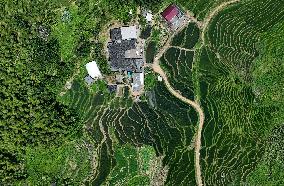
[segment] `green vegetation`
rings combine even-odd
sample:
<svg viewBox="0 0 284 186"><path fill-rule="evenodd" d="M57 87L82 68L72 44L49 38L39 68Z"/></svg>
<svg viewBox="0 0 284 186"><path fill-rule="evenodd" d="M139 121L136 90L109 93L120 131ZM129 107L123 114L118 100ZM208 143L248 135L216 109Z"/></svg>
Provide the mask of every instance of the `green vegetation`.
<svg viewBox="0 0 284 186"><path fill-rule="evenodd" d="M62 184L79 184L83 182L85 178L89 176L91 172L91 157L89 152L87 148L88 144L83 141L73 141L58 147L52 146L48 147L42 146L34 148L29 147L27 148L26 159L27 172L28 176L27 183L30 185L40 185L45 182L45 185L49 185L53 183Z"/></svg>
<svg viewBox="0 0 284 186"><path fill-rule="evenodd" d="M61 57L63 60L67 60L73 57L75 48L79 39L79 35L75 32L78 26L82 20L78 15L78 8L76 5L72 5L68 8L63 8L57 12L57 20L56 24L52 25L51 33L58 39L60 48Z"/></svg>
<svg viewBox="0 0 284 186"><path fill-rule="evenodd" d="M191 144L195 125L197 122L197 116L194 110L187 105L170 95L164 86L158 82L152 90L156 100L156 108L151 108L146 102L134 103L126 97L122 98L114 98L107 94L90 94L86 88L76 81L73 85L72 89L66 93L65 99L69 101L72 108L76 110L80 111L79 115L86 124L86 132L95 145L95 151L100 161L96 167L96 174L91 178L89 183L96 185L104 183L106 179L110 182L119 182L127 178L129 182L134 184L138 182L144 183L148 183L149 179L143 176L135 177L135 170L143 171L143 168L137 168L135 158L131 155L137 150L129 144L137 147L143 144L153 146L156 154L160 155L165 154L166 156L163 163L170 166L169 173L171 177L168 181L169 184L178 184L183 181L187 183L195 183L193 161L193 149L188 148ZM152 155L148 157L148 150L143 151L143 148L139 148L139 155L144 162L142 164L147 171L149 166L148 160ZM187 170L183 173L186 177L175 178L175 174L180 174L179 170ZM112 133L114 133L119 144L112 145L116 140L112 141L114 138ZM130 168L125 161L127 159L133 163ZM128 143L127 146L122 147L120 145ZM151 149L150 154L154 154ZM176 167L181 167L177 171ZM161 118L159 121L155 118ZM117 170L123 170L123 173ZM182 162L179 161L182 157Z"/></svg>
<svg viewBox="0 0 284 186"><path fill-rule="evenodd" d="M108 89L107 91L107 85L105 81L101 80L97 80L96 83L95 81L93 85L92 83L92 87L91 87L94 92L102 92L107 93Z"/></svg>
<svg viewBox="0 0 284 186"><path fill-rule="evenodd" d="M263 105L277 108L277 112L274 112L270 122L276 125L282 124L272 131L265 144L266 148L262 159L259 163L256 168L251 174L248 181L250 184L261 185L280 185L284 184L284 175L283 171L284 165L283 149L284 135L283 130L284 112L283 108L284 104L284 99L283 90L284 84L283 75L284 71L283 54L284 49L283 28L284 23L280 23L267 32L261 35L260 47L260 56L254 61L253 72L253 87L257 100Z"/></svg>
<svg viewBox="0 0 284 186"><path fill-rule="evenodd" d="M156 86L157 82L157 75L153 73L153 72L146 68L145 71L145 77L144 81L145 87L146 92L147 90L151 90Z"/></svg>
<svg viewBox="0 0 284 186"><path fill-rule="evenodd" d="M180 91L182 95L191 99L194 99L194 94L192 76L192 65L194 57L194 51L186 51L171 47L172 48L169 48L161 59L161 64L164 69L167 73L169 80L171 84L176 90Z"/></svg>
<svg viewBox="0 0 284 186"><path fill-rule="evenodd" d="M125 145L121 146L115 147L114 154L116 161L116 165L110 174L106 182L106 185L134 185L145 185L145 186L150 184L150 174L151 176L150 167L151 161L155 160L155 150L151 147L147 147L136 148L131 145Z"/></svg>
<svg viewBox="0 0 284 186"><path fill-rule="evenodd" d="M265 104L264 98L268 98L269 94L262 89L268 83L271 87L277 88L276 81L281 77L279 69L269 70L274 79L272 84L271 77L265 75L266 71L263 67L270 63L273 69L272 63L276 65L274 61L265 53L256 58L262 51L263 45L258 42L262 36L266 32L282 21L284 15L282 2L275 3L274 1L250 1L235 5L220 12L212 21L206 36L206 45L201 49L199 66L201 95L201 102L206 115L206 120L203 132L203 143L205 147L201 153L203 158L202 162L204 181L209 185L213 185L217 184L221 185L247 183L247 177L257 166L257 162L261 162L266 148L266 142L274 127L283 123L283 111L279 105L269 101L269 104ZM255 175L261 172L265 173L267 167L259 165L256 171ZM273 17L270 16L271 11L275 13ZM271 41L268 46L273 48ZM276 49L281 45L276 45ZM250 181L252 184L257 182Z"/></svg>
<svg viewBox="0 0 284 186"><path fill-rule="evenodd" d="M176 46L188 49L192 49L198 41L199 39L199 29L195 23L189 23L189 25L183 30L174 37L171 44L172 46Z"/></svg>
<svg viewBox="0 0 284 186"><path fill-rule="evenodd" d="M153 61L158 50L161 34L160 30L156 29L153 29L151 35L151 36L148 40L147 45L145 50L146 56L146 63L153 63Z"/></svg>
<svg viewBox="0 0 284 186"><path fill-rule="evenodd" d="M271 135L268 139L265 145L266 145L265 154L264 154L262 159L259 163L254 171L249 175L248 179L248 183L252 185L283 185L284 183L284 171L283 173L284 165L284 157L283 153L284 147L283 148L284 136L284 127L282 124L282 126L273 130Z"/></svg>
<svg viewBox="0 0 284 186"><path fill-rule="evenodd" d="M1 45L0 63L1 73L0 103L1 107L0 120L0 139L1 137L0 152L1 160L0 177L1 183L8 184L15 180L26 178L24 159L27 146L36 146L42 144L60 144L63 139L76 133L81 126L75 112L56 100L56 95L72 72L74 67L72 62L60 59L59 46L58 38L53 37L50 33L50 27L54 22L54 16L52 9L57 8L62 4L58 3L43 3L43 1L29 1L29 3L13 2L8 2L0 5L2 11L1 20L1 37L0 41Z"/></svg>
<svg viewBox="0 0 284 186"><path fill-rule="evenodd" d="M283 92L284 82L283 78L284 70L283 58L284 54L284 40L282 36L284 33L284 23L281 23L273 28L272 31L267 32L262 34L259 48L260 48L260 55L254 62L253 68L253 72L254 90L257 97L263 104L268 106L272 105L276 105L283 109L284 103L284 90Z"/></svg>
<svg viewBox="0 0 284 186"><path fill-rule="evenodd" d="M157 44L153 41L151 41L148 43L145 53L146 51L146 62L149 63L153 63L156 53L157 48Z"/></svg>
<svg viewBox="0 0 284 186"><path fill-rule="evenodd" d="M136 18L139 6L146 7L156 13L172 2L168 0L137 0L124 2L104 0L96 2L91 0L65 1L37 1L25 0L0 3L0 28L0 41L1 45L0 60L0 185L51 185L150 185L154 174L160 171L152 165L157 156L163 156L162 163L166 171L166 185L195 185L194 152L194 137L198 121L197 113L188 105L171 95L163 83L156 80L157 75L146 69L145 83L147 92L147 102L134 102L128 97L129 91L125 91L123 97L118 98L108 92L104 80L97 81L90 87L86 86L83 79L86 74L84 65L91 60L96 60L103 74L109 74L110 70L104 52L107 28L114 24L127 24ZM261 0L246 0L224 9L213 18L205 35L205 43L199 42L200 32L196 25L192 23L174 38L172 44L161 59L161 65L166 72L172 86L183 95L193 100L198 98L205 113L206 119L202 135L201 164L203 182L207 185L282 185L284 178L283 172L284 164L283 160L284 86L283 75L284 35L284 5L283 1ZM177 0L183 9L193 12L199 20L203 20L210 10L228 0L209 1L205 0ZM146 51L148 63L152 63L160 42L163 37L161 30L154 26ZM73 87L65 92L64 87L67 81L71 81Z"/></svg>

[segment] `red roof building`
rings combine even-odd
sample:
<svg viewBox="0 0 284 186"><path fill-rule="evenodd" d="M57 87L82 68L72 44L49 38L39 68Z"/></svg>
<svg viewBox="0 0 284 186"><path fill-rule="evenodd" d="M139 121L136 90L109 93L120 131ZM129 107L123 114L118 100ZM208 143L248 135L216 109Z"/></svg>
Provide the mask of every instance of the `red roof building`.
<svg viewBox="0 0 284 186"><path fill-rule="evenodd" d="M180 12L178 8L174 5L171 5L169 6L163 11L161 15L169 22L176 16L178 16L179 12Z"/></svg>
<svg viewBox="0 0 284 186"><path fill-rule="evenodd" d="M165 20L167 23L167 24L171 30L176 30L181 27L184 23L185 16L184 15L184 14L178 6L174 4L173 4L169 6L161 13L161 15Z"/></svg>

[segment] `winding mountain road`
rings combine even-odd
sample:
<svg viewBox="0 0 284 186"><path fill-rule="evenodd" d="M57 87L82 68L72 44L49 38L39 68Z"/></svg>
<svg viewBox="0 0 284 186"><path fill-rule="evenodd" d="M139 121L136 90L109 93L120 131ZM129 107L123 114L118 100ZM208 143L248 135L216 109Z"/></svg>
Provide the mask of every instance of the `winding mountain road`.
<svg viewBox="0 0 284 186"><path fill-rule="evenodd" d="M199 123L195 141L195 169L196 173L197 183L199 186L202 185L202 180L200 164L199 165L200 159L201 139L203 124L204 124L205 116L203 111L200 105L196 102L186 98L187 97L184 97L177 91L171 86L168 80L167 76L159 64L159 58L156 58L152 66L153 70L160 75L163 79L166 86L170 93L180 100L190 105L198 112L199 118Z"/></svg>
<svg viewBox="0 0 284 186"><path fill-rule="evenodd" d="M196 181L198 186L202 186L203 185L201 172L200 159L201 142L202 132L203 127L205 119L205 115L200 105L197 101L193 101L184 97L169 84L168 78L166 74L163 70L159 64L160 59L170 46L173 37L186 26L191 21L189 21L183 26L184 27L179 29L176 33L169 37L168 41L166 42L154 59L153 65L148 65L153 68L154 72L158 73L163 79L166 86L170 93L182 101L192 106L197 112L199 116L199 123L197 131L195 137L195 167ZM205 43L205 33L208 26L210 22L215 16L218 13L230 5L241 1L239 0L233 0L231 1L225 2L221 4L212 10L205 19L203 23L197 21L196 19L194 20L190 17L193 22L199 23L199 27L201 30L201 41L203 46Z"/></svg>

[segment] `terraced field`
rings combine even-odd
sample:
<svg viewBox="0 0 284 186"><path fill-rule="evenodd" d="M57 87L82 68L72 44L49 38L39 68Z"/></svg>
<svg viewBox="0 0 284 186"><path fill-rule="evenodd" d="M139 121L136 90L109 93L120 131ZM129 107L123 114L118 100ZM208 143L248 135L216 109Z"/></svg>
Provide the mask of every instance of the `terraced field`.
<svg viewBox="0 0 284 186"><path fill-rule="evenodd" d="M270 121L279 108L271 106L263 106L258 102L252 87L252 65L259 53L258 48L259 35L268 30L282 20L284 16L284 2L268 0L255 0L234 4L220 12L211 21L205 35L205 40L201 48L194 46L198 43L200 33L195 25L191 24L173 39L171 46L165 53L160 61L161 65L166 72L171 85L184 96L192 100L196 99L195 95L200 92L200 103L205 113L206 119L202 134L201 165L203 183L207 185L233 185L246 184L248 175L253 171L261 159L266 148L264 143L275 124ZM70 101L73 108L78 110L84 123L86 123L85 134L94 142L96 155L93 162L94 175L88 179L88 183L95 185L103 184L117 185L115 184L128 185L136 176L140 185L149 184L149 175L143 173L144 177L137 173L138 162L134 160L137 155L138 147L152 146L157 156L163 156L164 171L167 176L165 185L195 185L194 148L194 137L199 117L193 109L170 94L163 83L158 82L146 97L147 102L134 103L126 96L122 98L116 98L112 95L104 93L91 93L79 83L74 84L72 90L66 94L66 100ZM208 3L202 0L190 1L193 5L193 11L197 13L200 19L208 13L210 7L224 1L216 1Z"/></svg>
<svg viewBox="0 0 284 186"><path fill-rule="evenodd" d="M193 160L194 160L192 143L195 130L195 125L197 122L197 116L194 110L190 107L172 96L167 91L163 84L158 84L154 89L152 93L154 96L150 99L155 99L155 107L150 107L147 102L133 103L127 98L114 99L111 95L98 93L94 94L89 93L85 88L76 81L71 91L67 92L65 99L72 102L72 107L80 111L81 116L86 124L86 133L96 146L94 167L96 171L93 177L89 178L89 182L96 185L103 183L111 171L116 165L117 161L113 144L117 139L120 144L131 144L135 146L148 145L153 146L158 156L164 156L163 165L168 166L168 176L167 181L170 185L183 183L195 183L194 174L194 167ZM132 173L129 172L128 178L131 178ZM177 173L181 176L176 177ZM158 121L156 118L160 118Z"/></svg>
<svg viewBox="0 0 284 186"><path fill-rule="evenodd" d="M201 154L203 158L202 163L204 180L209 185L214 184L225 185L233 182L236 184L244 181L249 172L252 171L256 163L260 159L263 148L261 136L264 136L265 131L269 125L269 118L271 118L271 112L273 112L273 108L260 107L255 104L254 97L251 87L246 85L236 78L230 77L230 73L217 68L223 64L209 51L204 48L202 52L202 63L201 70L207 71L203 81L201 81L202 103L206 116L206 120L203 132L203 147Z"/></svg>
<svg viewBox="0 0 284 186"><path fill-rule="evenodd" d="M283 9L283 2L279 1L275 2L270 0L261 0L259 1L251 1L244 3L235 5L228 8L221 13L217 15L211 23L207 34L206 43L214 52L218 54L226 61L228 61L227 66L230 66L236 70L241 74L243 78L249 78L248 76L252 62L258 54L257 47L259 39L259 34L264 32L272 28L276 24L284 18Z"/></svg>
<svg viewBox="0 0 284 186"><path fill-rule="evenodd" d="M187 27L176 35L173 39L171 45L187 49L192 49L195 45L198 42L200 33L199 29L195 23L189 23Z"/></svg>
<svg viewBox="0 0 284 186"><path fill-rule="evenodd" d="M148 143L155 147L157 154L164 155L166 156L163 160L164 165L168 165L169 169L167 181L168 185L178 185L182 183L195 183L194 174L194 169L193 143L193 137L195 130L195 125L197 122L197 117L195 111L190 107L172 96L162 84L158 84L154 91L156 102L156 109L152 109L145 103L135 104L121 120L121 124L123 125L124 131L117 128L120 134L120 138L124 140L124 142L132 141L136 144L143 143ZM131 128L134 130L127 131L126 128ZM132 123L128 122L132 120Z"/></svg>
<svg viewBox="0 0 284 186"><path fill-rule="evenodd" d="M229 1L231 0L217 0L213 1L203 0L179 0L178 2L184 7L194 13L196 17L200 20L201 20L205 19L207 14L213 9L222 3Z"/></svg>
<svg viewBox="0 0 284 186"><path fill-rule="evenodd" d="M137 147L128 144L126 145L117 145L115 148L115 158L117 163L115 167L111 172L105 184L106 185L138 185L145 186L149 185L153 176L155 172L151 171L152 167L156 163L155 160L156 156L155 152L153 148L149 146Z"/></svg>
<svg viewBox="0 0 284 186"><path fill-rule="evenodd" d="M161 65L166 72L169 79L170 83L174 88L180 92L180 94L194 101L194 92L192 76L193 72L193 65L195 50L193 48L199 39L199 30L195 23L190 23L185 29L180 32L172 39L171 43L171 47L165 52L163 56L160 60L161 61Z"/></svg>
<svg viewBox="0 0 284 186"><path fill-rule="evenodd" d="M252 72L252 65L258 54L257 46L260 34L268 30L282 20L284 15L284 2L264 1L250 1L231 6L218 14L212 21L206 36L206 42L200 53L199 71L200 75L201 102L206 114L206 120L203 132L203 138L202 142L204 147L200 153L203 159L201 164L204 182L208 185L221 185L245 183L249 173L252 172L263 154L265 146L264 143L269 132L276 124L271 122L274 113L279 109L272 106L262 106L255 98L251 82Z"/></svg>
<svg viewBox="0 0 284 186"><path fill-rule="evenodd" d="M173 48L169 48L161 60L161 64L168 74L171 85L177 90L184 96L188 98L193 99L194 97L194 93L192 83L193 85L191 74L192 76L192 65L193 61L194 53L193 51L188 51L182 50L175 48L171 47Z"/></svg>

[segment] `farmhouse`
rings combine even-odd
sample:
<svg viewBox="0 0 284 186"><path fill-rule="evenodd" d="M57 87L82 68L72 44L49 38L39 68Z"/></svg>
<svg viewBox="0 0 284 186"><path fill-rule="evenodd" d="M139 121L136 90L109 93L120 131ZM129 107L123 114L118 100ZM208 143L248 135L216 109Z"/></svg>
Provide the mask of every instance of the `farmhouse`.
<svg viewBox="0 0 284 186"><path fill-rule="evenodd" d="M178 6L174 4L168 6L161 14L163 18L164 18L168 25L172 30L175 30L182 26L182 25L184 21L184 14Z"/></svg>

